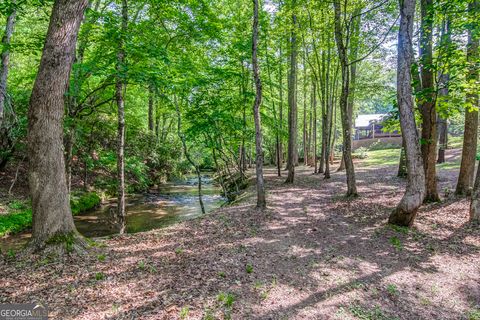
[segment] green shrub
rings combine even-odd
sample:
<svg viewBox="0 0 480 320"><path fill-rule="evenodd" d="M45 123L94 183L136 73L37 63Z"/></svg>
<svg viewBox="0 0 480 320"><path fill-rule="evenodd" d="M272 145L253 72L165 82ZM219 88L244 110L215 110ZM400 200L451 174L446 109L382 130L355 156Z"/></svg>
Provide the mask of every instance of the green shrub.
<svg viewBox="0 0 480 320"><path fill-rule="evenodd" d="M81 213L92 209L98 206L101 202L101 198L94 192L89 192L91 193L86 193L79 196L73 195L72 196L70 202L73 215L76 215Z"/></svg>
<svg viewBox="0 0 480 320"><path fill-rule="evenodd" d="M20 212L11 213L6 215L0 215L0 237L10 234L18 233L19 232L30 227L32 223L32 213L31 209L27 209Z"/></svg>
<svg viewBox="0 0 480 320"><path fill-rule="evenodd" d="M8 205L9 209L9 213L5 215L0 215L0 237L21 232L31 227L32 223L32 210L28 204L15 200ZM91 192L80 195L73 195L71 199L71 205L72 213L75 215L91 209L100 204L101 199L95 192Z"/></svg>

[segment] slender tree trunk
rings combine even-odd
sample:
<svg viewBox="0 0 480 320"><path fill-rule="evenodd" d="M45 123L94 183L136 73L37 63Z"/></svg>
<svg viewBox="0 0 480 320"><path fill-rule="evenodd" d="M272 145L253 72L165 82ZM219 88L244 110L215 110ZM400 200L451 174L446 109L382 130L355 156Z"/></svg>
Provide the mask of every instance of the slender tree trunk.
<svg viewBox="0 0 480 320"><path fill-rule="evenodd" d="M279 124L280 132L279 151L280 161L280 165L281 167L284 161L283 140L283 85L283 62L282 47L281 42L280 40L279 55L279 100L280 98L279 107Z"/></svg>
<svg viewBox="0 0 480 320"><path fill-rule="evenodd" d="M10 126L5 119L7 115L5 109L5 105L7 98L7 83L9 70L10 52L10 45L11 39L14 29L16 14L16 9L15 6L7 17L5 31L1 44L2 51L0 58L0 112L0 147L2 151L0 155L0 171L3 170L14 152L15 144L11 136L11 130ZM12 1L13 5L15 5L17 1Z"/></svg>
<svg viewBox="0 0 480 320"><path fill-rule="evenodd" d="M266 208L265 190L263 172L263 159L262 138L262 134L260 110L262 99L262 85L261 81L257 55L258 47L258 15L259 7L258 0L253 0L254 7L253 18L252 45L252 62L256 94L253 108L255 127L256 160L256 170L257 192L257 208L262 209Z"/></svg>
<svg viewBox="0 0 480 320"><path fill-rule="evenodd" d="M31 250L36 251L42 250L48 245L64 245L67 251L82 248L85 244L75 227L70 207L69 197L66 182L63 149L63 120L65 100L65 95L75 54L75 47L80 26L88 0L57 0L54 4L40 64L30 100L28 132L29 174L29 182L33 212Z"/></svg>
<svg viewBox="0 0 480 320"><path fill-rule="evenodd" d="M313 89L312 87L313 101L313 134L312 132L313 138L312 137L313 142L313 152L314 172L315 174L318 173L317 149L317 107L316 86L316 82L314 79L312 82Z"/></svg>
<svg viewBox="0 0 480 320"><path fill-rule="evenodd" d="M288 152L287 164L288 174L286 181L286 183L293 183L295 174L295 170L297 151L297 99L296 95L297 83L297 36L296 36L297 20L296 13L292 13L292 24L290 44L291 44L290 61L290 71L288 80L288 97L289 111L288 115L289 129Z"/></svg>
<svg viewBox="0 0 480 320"><path fill-rule="evenodd" d="M352 128L349 109L349 105L350 75L347 51L348 42L346 45L344 42L342 30L340 0L334 0L335 12L335 35L341 67L342 83L342 89L340 97L340 105L343 134L343 156L346 170L347 180L347 197L354 197L358 196L356 185L354 166L352 156L352 140L351 136Z"/></svg>
<svg viewBox="0 0 480 320"><path fill-rule="evenodd" d="M407 181L406 192L398 205L389 218L389 223L402 226L412 226L418 209L423 202L425 195L425 177L422 160L420 147L418 141L418 134L415 122L411 72L413 57L413 49L412 45L415 4L416 0L400 0L400 26L398 38L397 81L397 96L400 115L400 120L403 138L405 142L407 163Z"/></svg>
<svg viewBox="0 0 480 320"><path fill-rule="evenodd" d="M422 116L422 138L421 149L425 173L426 193L424 201L429 202L435 202L440 201L437 189L436 170L437 144L437 129L436 96L434 87L433 62L433 23L434 15L433 0L421 0L421 7L422 23L420 39L421 80L422 88L422 98L419 99L419 106Z"/></svg>
<svg viewBox="0 0 480 320"><path fill-rule="evenodd" d="M445 163L445 150L447 149L448 139L448 122L446 117L439 114L437 119L437 123L439 144L439 148L438 152L437 163ZM445 69L441 75L439 80L440 86L439 94L440 98L438 103L441 109L448 108L448 104L449 88L450 77L447 64L448 64L448 61L444 61ZM451 22L450 17L447 16L444 20L442 28L441 40L441 58L447 60L450 53L451 43ZM442 108L442 104L446 106Z"/></svg>
<svg viewBox="0 0 480 320"><path fill-rule="evenodd" d="M478 116L478 86L467 90L467 102L472 106L465 109L465 124L461 164L459 176L456 188L456 194L460 196L468 195L472 186L475 167L475 162L477 146L479 121ZM479 37L475 32L478 28L468 28L467 60L469 65L468 69L467 80L471 83L478 82L478 77L479 73L477 69L479 53ZM478 25L479 13L479 1L475 0L469 3L469 11L476 27Z"/></svg>
<svg viewBox="0 0 480 320"><path fill-rule="evenodd" d="M178 135L181 140L184 153L185 156L196 172L198 184L198 195L199 203L201 208L202 214L206 213L203 201L202 189L202 185L201 174L199 166L194 162L189 153L188 150L185 136L182 131L181 117L181 113L179 103L177 99L176 95L174 95L174 103L176 108L177 118L177 131Z"/></svg>
<svg viewBox="0 0 480 320"><path fill-rule="evenodd" d="M124 152L125 146L125 115L124 96L126 88L126 83L125 79L126 75L126 51L125 49L126 43L125 39L128 25L128 7L127 0L122 0L122 15L120 33L120 38L118 46L117 59L117 70L115 92L116 100L118 111L117 153L117 214L115 223L118 224L120 234L125 233L126 229L125 195L125 156Z"/></svg>
<svg viewBox="0 0 480 320"><path fill-rule="evenodd" d="M477 168L477 172L474 186L471 199L470 212L470 221L477 224L480 224L480 161L479 163L479 167Z"/></svg>
<svg viewBox="0 0 480 320"><path fill-rule="evenodd" d="M407 176L407 166L406 151L405 142L403 138L402 139L402 145L400 153L399 165L398 170L397 177L402 178L406 178Z"/></svg>
<svg viewBox="0 0 480 320"><path fill-rule="evenodd" d="M303 112L303 149L304 165L307 166L308 164L308 158L307 137L307 100L306 102L307 96L307 68L306 63L305 54L304 52L303 59Z"/></svg>
<svg viewBox="0 0 480 320"><path fill-rule="evenodd" d="M154 115L154 90L153 85L150 85L149 88L148 110L148 127L150 132L153 133L155 124L154 123L155 116Z"/></svg>
<svg viewBox="0 0 480 320"><path fill-rule="evenodd" d="M7 18L6 23L5 32L2 41L1 63L0 70L0 128L2 128L3 124L5 109L5 103L7 95L7 82L9 70L10 54L10 45L12 34L13 34L16 17L16 9L15 7L16 1L12 1L13 7L10 13Z"/></svg>

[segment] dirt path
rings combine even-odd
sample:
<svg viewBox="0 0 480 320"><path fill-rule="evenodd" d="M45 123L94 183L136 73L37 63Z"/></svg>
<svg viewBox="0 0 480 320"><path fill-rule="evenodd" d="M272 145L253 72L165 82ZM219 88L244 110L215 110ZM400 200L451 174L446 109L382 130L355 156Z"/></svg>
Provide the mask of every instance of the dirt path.
<svg viewBox="0 0 480 320"><path fill-rule="evenodd" d="M23 302L39 300L49 305L53 319L224 319L426 319L466 319L480 308L480 230L466 225L468 202L453 200L423 208L413 230L393 229L385 225L390 211L400 199L404 188L403 181L394 177L395 168L357 168L357 175L360 198L350 201L343 199L345 181L343 173L335 173L330 181L324 181L321 176L311 174L311 168L299 168L295 185L283 185L284 178L277 178L273 169L266 170L269 206L266 215L253 210L253 198L248 198L237 205L224 208L201 219L193 220L160 230L99 241L99 246L92 255L82 260L70 258L62 263L48 258L34 262L6 261L0 262L0 302ZM447 172L440 175L441 189L451 184L451 178Z"/></svg>

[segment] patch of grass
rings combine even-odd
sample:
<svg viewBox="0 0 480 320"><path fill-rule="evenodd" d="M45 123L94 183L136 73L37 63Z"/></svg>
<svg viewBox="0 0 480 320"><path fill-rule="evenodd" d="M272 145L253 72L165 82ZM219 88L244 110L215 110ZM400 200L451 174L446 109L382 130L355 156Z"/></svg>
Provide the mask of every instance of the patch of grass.
<svg viewBox="0 0 480 320"><path fill-rule="evenodd" d="M250 274L252 273L254 269L253 266L254 265L248 264L247 264L245 268L247 273Z"/></svg>
<svg viewBox="0 0 480 320"><path fill-rule="evenodd" d="M88 193L79 194L75 195L75 194L71 196L71 200L70 201L72 213L74 215L81 214L79 213L85 212L92 209L96 207L101 203L101 199L99 195L94 192L90 192Z"/></svg>
<svg viewBox="0 0 480 320"><path fill-rule="evenodd" d="M139 264L137 264L139 269L141 270L145 270L146 266L145 262L142 260L137 263Z"/></svg>
<svg viewBox="0 0 480 320"><path fill-rule="evenodd" d="M404 234L408 234L410 230L408 227L399 226L395 225L389 225L391 229L397 232Z"/></svg>
<svg viewBox="0 0 480 320"><path fill-rule="evenodd" d="M360 305L356 304L354 305L353 305L348 308L351 314L356 318L362 320L398 320L398 318L389 316L390 315L385 314L383 310L380 307L376 306L372 309L368 309Z"/></svg>
<svg viewBox="0 0 480 320"><path fill-rule="evenodd" d="M399 295L399 291L396 285L394 284L388 284L387 287L387 292L392 296L397 296Z"/></svg>
<svg viewBox="0 0 480 320"><path fill-rule="evenodd" d="M187 318L189 314L189 308L190 307L187 306L183 307L180 311L180 315L179 313L180 319L184 320L182 319L187 319Z"/></svg>
<svg viewBox="0 0 480 320"><path fill-rule="evenodd" d="M404 249L403 248L402 242L401 241L398 237L394 236L390 238L389 241L395 248L395 249L400 250Z"/></svg>
<svg viewBox="0 0 480 320"><path fill-rule="evenodd" d="M182 254L184 251L185 250L181 247L179 247L175 249L175 253L178 255Z"/></svg>
<svg viewBox="0 0 480 320"><path fill-rule="evenodd" d="M476 308L475 309L468 312L467 317L468 320L480 320L480 309Z"/></svg>
<svg viewBox="0 0 480 320"><path fill-rule="evenodd" d="M104 254L99 254L97 257L98 261L103 262L106 260L106 255Z"/></svg>
<svg viewBox="0 0 480 320"><path fill-rule="evenodd" d="M399 159L400 155L400 149L386 149L384 150L375 150L367 152L368 157L361 161L361 165L365 167L390 166L398 164Z"/></svg>
<svg viewBox="0 0 480 320"><path fill-rule="evenodd" d="M221 271L222 272L218 272L218 276L222 278L226 278L226 276L225 272Z"/></svg>
<svg viewBox="0 0 480 320"><path fill-rule="evenodd" d="M225 308L231 309L232 308L235 301L235 296L233 295L234 294L221 292L222 293L219 293L217 297L217 301L221 302Z"/></svg>
<svg viewBox="0 0 480 320"><path fill-rule="evenodd" d="M97 281L101 281L105 279L105 275L101 272L97 272L95 275L95 280Z"/></svg>
<svg viewBox="0 0 480 320"><path fill-rule="evenodd" d="M12 210L24 210L28 208L28 206L26 202L19 200L13 200L8 204L8 208Z"/></svg>
<svg viewBox="0 0 480 320"><path fill-rule="evenodd" d="M0 215L0 237L2 237L10 234L14 234L22 231L32 226L32 213L31 209L27 209L20 212L16 212L5 215Z"/></svg>

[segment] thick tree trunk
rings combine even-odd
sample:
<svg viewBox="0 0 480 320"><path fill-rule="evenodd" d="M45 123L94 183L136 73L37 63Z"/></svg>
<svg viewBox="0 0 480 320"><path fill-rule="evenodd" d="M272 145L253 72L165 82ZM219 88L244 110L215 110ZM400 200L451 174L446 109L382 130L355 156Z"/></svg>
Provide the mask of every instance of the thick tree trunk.
<svg viewBox="0 0 480 320"><path fill-rule="evenodd" d="M125 156L124 152L125 146L125 113L124 96L126 88L126 83L125 79L126 75L126 60L125 39L128 23L128 7L127 0L122 0L122 15L119 45L117 55L117 76L115 90L116 101L118 110L118 121L117 144L117 214L115 224L118 225L120 234L125 233L126 229L125 193Z"/></svg>
<svg viewBox="0 0 480 320"><path fill-rule="evenodd" d="M398 38L397 79L397 95L402 133L405 144L407 164L407 181L406 192L398 205L389 218L389 223L402 226L412 226L418 209L423 202L425 195L425 179L420 148L418 141L418 136L414 113L414 106L412 94L411 77L411 68L413 57L412 39L413 37L413 27L415 8L415 0L400 0L400 26Z"/></svg>
<svg viewBox="0 0 480 320"><path fill-rule="evenodd" d="M437 144L437 129L436 96L434 87L433 60L433 21L434 15L433 0L421 0L421 11L422 19L421 23L420 48L422 97L419 100L419 106L422 116L422 134L421 147L423 162L425 173L426 189L425 202L435 202L440 201L437 189L436 170Z"/></svg>
<svg viewBox="0 0 480 320"><path fill-rule="evenodd" d="M467 91L467 102L473 107L467 107L465 111L465 125L461 164L459 176L456 188L456 194L461 196L468 195L472 186L475 167L475 162L477 146L479 118L478 117L478 86ZM469 65L468 69L467 80L472 83L478 80L478 68L476 67L479 55L479 36L475 34L473 30L478 30L472 27L468 31L467 60ZM478 25L479 0L476 0L469 3L469 11L475 24Z"/></svg>
<svg viewBox="0 0 480 320"><path fill-rule="evenodd" d="M344 42L343 37L341 21L341 14L340 1L338 0L334 0L335 12L335 35L341 67L342 82L340 100L341 119L343 134L343 156L347 178L347 197L354 197L358 196L356 185L355 173L352 155L352 127L349 108L350 80L350 73L347 52L347 48Z"/></svg>
<svg viewBox="0 0 480 320"><path fill-rule="evenodd" d="M5 32L2 41L1 63L0 68L0 128L2 128L3 124L5 109L5 103L7 95L7 80L9 71L10 53L10 45L12 34L13 34L16 16L16 9L14 6L7 18L6 23ZM12 4L15 5L16 1L12 1Z"/></svg>
<svg viewBox="0 0 480 320"><path fill-rule="evenodd" d="M256 94L253 108L255 127L256 160L256 171L257 193L257 208L262 209L266 208L265 190L263 172L263 159L262 136L261 120L260 111L260 107L262 100L262 85L261 81L257 55L258 47L258 15L259 7L258 0L253 0L254 7L253 18L252 45L252 62Z"/></svg>
<svg viewBox="0 0 480 320"><path fill-rule="evenodd" d="M297 39L296 35L297 21L296 13L292 13L292 26L290 44L291 44L290 61L290 71L288 79L288 102L289 106L288 119L289 131L288 150L287 165L288 175L285 183L293 183L295 174L295 168L297 157L297 99L296 95L297 83Z"/></svg>
<svg viewBox="0 0 480 320"><path fill-rule="evenodd" d="M39 251L50 245L71 250L81 247L85 244L76 230L71 212L65 174L65 165L63 151L63 121L65 98L64 98L75 54L75 47L80 26L88 0L58 0L54 3L39 69L30 100L28 132L29 174L29 184L32 201L33 221L32 239L29 247L34 251Z"/></svg>

